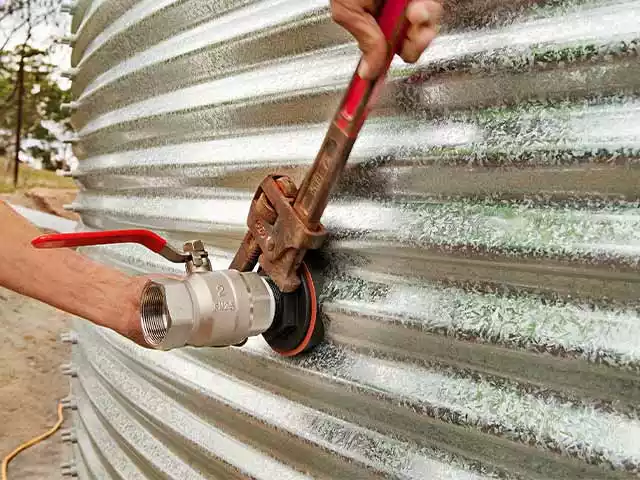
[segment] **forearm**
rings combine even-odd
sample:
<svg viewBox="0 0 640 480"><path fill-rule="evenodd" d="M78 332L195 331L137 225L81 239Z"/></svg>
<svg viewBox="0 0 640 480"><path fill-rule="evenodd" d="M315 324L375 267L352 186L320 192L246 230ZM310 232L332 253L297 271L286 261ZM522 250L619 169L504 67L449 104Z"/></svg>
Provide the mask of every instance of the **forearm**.
<svg viewBox="0 0 640 480"><path fill-rule="evenodd" d="M71 249L39 250L32 247L31 240L40 234L39 230L18 214L4 202L0 201L0 225L2 229L0 236L0 285L53 306L59 309L86 319L96 324L112 329L142 345L145 344L140 325L139 317L140 299L142 291L148 280L142 277L133 277L116 270L92 261Z"/></svg>

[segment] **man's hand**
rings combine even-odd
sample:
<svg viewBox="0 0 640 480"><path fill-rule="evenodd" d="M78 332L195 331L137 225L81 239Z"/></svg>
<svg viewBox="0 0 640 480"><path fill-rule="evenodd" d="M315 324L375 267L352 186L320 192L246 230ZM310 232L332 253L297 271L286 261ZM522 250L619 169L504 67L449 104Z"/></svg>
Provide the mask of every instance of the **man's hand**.
<svg viewBox="0 0 640 480"><path fill-rule="evenodd" d="M387 49L385 39L373 16L376 0L331 0L332 19L351 33L355 38L364 56L359 68L358 74L364 79L372 79L378 76L383 68ZM412 0L407 10L407 18L410 24L400 55L407 63L413 63L417 61L422 53L437 35L443 11L442 5L438 1L430 0Z"/></svg>
<svg viewBox="0 0 640 480"><path fill-rule="evenodd" d="M86 319L98 325L109 328L143 346L148 346L143 335L140 319L140 301L143 289L153 277L132 277L112 268L95 262L70 249L41 250L33 248L30 241L40 235L40 231L0 199L0 224L3 230L0 236L0 286L33 298L72 314Z"/></svg>

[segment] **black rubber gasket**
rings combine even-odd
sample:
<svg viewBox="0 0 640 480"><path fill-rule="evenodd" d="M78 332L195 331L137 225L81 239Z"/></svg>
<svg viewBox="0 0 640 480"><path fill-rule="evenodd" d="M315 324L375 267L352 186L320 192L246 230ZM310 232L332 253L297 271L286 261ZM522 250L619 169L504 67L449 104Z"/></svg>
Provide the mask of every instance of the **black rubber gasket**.
<svg viewBox="0 0 640 480"><path fill-rule="evenodd" d="M271 327L263 333L263 336L272 349L284 356L294 356L309 350L321 343L324 337L324 326L318 314L318 308L315 287L309 269L303 264L300 271L301 285L296 291L288 293L281 292L277 286L270 278L265 276L265 279L273 291L276 304L276 312Z"/></svg>

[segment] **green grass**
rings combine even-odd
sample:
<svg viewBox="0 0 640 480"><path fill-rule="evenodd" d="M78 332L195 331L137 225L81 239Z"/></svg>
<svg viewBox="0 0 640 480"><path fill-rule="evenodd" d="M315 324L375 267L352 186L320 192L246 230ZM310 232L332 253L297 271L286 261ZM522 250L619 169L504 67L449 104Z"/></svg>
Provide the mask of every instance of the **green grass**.
<svg viewBox="0 0 640 480"><path fill-rule="evenodd" d="M77 188L75 183L71 178L58 176L55 172L44 170L39 170L33 169L21 163L19 173L19 179L17 191L22 191L37 187L53 188L58 189L73 189ZM7 172L5 167L6 163L6 159L0 158L0 194L17 192L13 185L13 171Z"/></svg>

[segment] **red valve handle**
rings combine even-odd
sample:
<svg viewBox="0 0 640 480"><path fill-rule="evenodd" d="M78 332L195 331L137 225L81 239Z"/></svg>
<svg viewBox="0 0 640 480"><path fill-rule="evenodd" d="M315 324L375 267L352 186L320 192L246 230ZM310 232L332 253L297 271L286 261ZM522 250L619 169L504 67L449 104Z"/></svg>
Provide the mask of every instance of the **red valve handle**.
<svg viewBox="0 0 640 480"><path fill-rule="evenodd" d="M411 0L386 0L377 17L377 22L387 42L388 53L386 62L381 74L377 79L365 80L358 75L357 71L353 76L340 109L336 123L337 127L350 137L355 138L358 134L371 108L377 99L377 95L383 83L387 72L394 56L400 49L408 28L408 24L405 13Z"/></svg>
<svg viewBox="0 0 640 480"><path fill-rule="evenodd" d="M85 246L130 243L134 243L142 245L154 252L159 254L168 260L175 263L185 263L191 259L191 255L186 253L179 252L170 246L165 239L151 231L142 229L134 229L130 230L120 230L93 232L85 232L58 234L51 234L43 235L32 240L32 245L36 248L40 249L51 248L69 248Z"/></svg>
<svg viewBox="0 0 640 480"><path fill-rule="evenodd" d="M36 248L42 249L47 248L69 248L85 246L127 243L135 243L140 244L157 253L161 253L163 249L167 244L167 241L153 232L147 230L140 229L136 230L120 230L93 232L85 232L43 235L34 239L31 244Z"/></svg>

